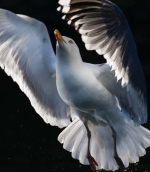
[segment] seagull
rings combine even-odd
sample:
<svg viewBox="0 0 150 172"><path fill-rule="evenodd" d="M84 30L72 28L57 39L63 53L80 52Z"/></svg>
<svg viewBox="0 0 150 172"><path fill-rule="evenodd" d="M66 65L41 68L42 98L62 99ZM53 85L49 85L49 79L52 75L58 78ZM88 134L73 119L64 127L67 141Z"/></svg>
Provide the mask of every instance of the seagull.
<svg viewBox="0 0 150 172"><path fill-rule="evenodd" d="M76 138L73 138L67 132L79 132L76 127L69 131L70 130L66 128L62 134L58 138L60 142L64 144L64 148L71 152L73 157L80 160L82 164L90 163L91 167L95 172L96 169L115 170L119 169L115 165L116 163L122 171L130 164L137 162L144 152L137 152L143 149L140 142L135 139L145 136L139 131L143 129L149 133L150 132L140 125L147 122L147 99L146 86L144 76L138 56L136 46L130 29L127 21L123 13L117 5L107 0L59 0L60 7L57 10L65 14L62 18L68 21L68 24L73 26L81 35L82 40L85 44L86 50L95 50L98 54L103 56L106 60L105 64L97 65L85 64L81 68L77 61L77 71L73 72L80 76L78 77L69 76L76 81L75 84L79 82L80 87L82 87L80 97L81 99L76 102L81 102L82 106L79 104L75 105L75 113L84 124L87 131L88 144L87 153L86 152L87 159L85 160L79 150L82 148L77 149L75 140L83 137L76 136ZM77 60L77 56L81 56L77 53L74 58ZM69 145L74 140L74 146ZM74 56L73 49L70 56ZM82 151L87 148L83 145ZM74 70L73 65L71 65L73 71ZM69 100L74 101L71 97ZM62 68L60 64L58 68ZM130 130L126 129L130 126ZM110 133L112 133L112 137L111 139ZM66 94L71 95L71 92ZM59 50L57 54L62 50ZM64 92L61 87L62 91L59 92ZM139 144L139 147L135 147ZM78 154L75 153L77 150Z"/></svg>
<svg viewBox="0 0 150 172"><path fill-rule="evenodd" d="M72 153L72 157L79 160L81 164L90 165L93 171L102 169L114 171L120 168L123 172L129 165L129 163L135 163L139 161L139 157L146 154L145 150L150 144L150 131L140 125L147 122L147 106L145 82L143 72L138 58L134 41L126 20L122 13L116 5L109 1L105 0L79 0L60 0L59 3L63 6L58 9L67 14L63 19L67 19L82 35L83 40L86 44L88 50L95 50L100 54L102 54L107 61L106 63L97 65L83 62L78 47L73 39L61 35L58 30L53 31L57 41L56 48L56 56L53 50L46 26L40 21L24 15L18 15L6 10L0 9L0 66L19 86L29 99L36 112L42 117L45 122L53 126L66 127L58 136L58 140L62 143L64 148ZM112 11L111 17L107 14Z"/></svg>

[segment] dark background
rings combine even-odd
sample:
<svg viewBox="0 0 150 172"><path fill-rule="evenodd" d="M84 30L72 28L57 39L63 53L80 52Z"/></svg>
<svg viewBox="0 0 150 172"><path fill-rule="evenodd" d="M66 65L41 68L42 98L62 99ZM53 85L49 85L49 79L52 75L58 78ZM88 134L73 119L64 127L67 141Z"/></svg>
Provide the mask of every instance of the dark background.
<svg viewBox="0 0 150 172"><path fill-rule="evenodd" d="M91 171L89 166L83 166L78 161L71 158L71 154L63 149L61 144L57 141L57 137L61 130L59 128L48 125L37 115L31 106L28 99L19 89L16 83L0 69L0 172L40 172L48 172L83 171ZM105 60L94 52L86 51L78 33L72 28L66 24L66 22L61 20L61 15L55 10L58 6L58 0L0 0L0 8L7 9L15 13L27 15L44 22L48 29L54 48L55 50L55 39L53 33L55 29L60 30L63 35L73 38L80 48L81 54L84 61L94 63L101 63ZM114 2L123 10L129 22L137 47L140 60L145 74L148 92L148 100L149 102L150 78L150 36L150 0L111 0ZM147 155L141 158L139 163L135 165L131 165L127 171L150 171L150 149L147 149ZM150 129L150 120L145 126Z"/></svg>

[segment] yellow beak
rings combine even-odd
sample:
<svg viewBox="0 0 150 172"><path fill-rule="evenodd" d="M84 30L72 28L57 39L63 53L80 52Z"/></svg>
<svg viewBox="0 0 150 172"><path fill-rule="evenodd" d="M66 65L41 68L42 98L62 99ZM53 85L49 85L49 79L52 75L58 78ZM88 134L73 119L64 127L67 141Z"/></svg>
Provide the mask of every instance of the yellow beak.
<svg viewBox="0 0 150 172"><path fill-rule="evenodd" d="M64 39L58 30L55 30L54 33L56 40L63 42L61 43L65 42L66 43Z"/></svg>

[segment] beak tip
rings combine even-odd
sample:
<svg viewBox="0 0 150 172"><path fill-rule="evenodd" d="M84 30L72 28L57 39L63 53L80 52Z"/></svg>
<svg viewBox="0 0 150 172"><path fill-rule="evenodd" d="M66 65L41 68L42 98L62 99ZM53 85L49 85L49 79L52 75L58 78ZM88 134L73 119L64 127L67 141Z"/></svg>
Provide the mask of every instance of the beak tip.
<svg viewBox="0 0 150 172"><path fill-rule="evenodd" d="M54 34L58 32L60 32L56 29L54 32Z"/></svg>
<svg viewBox="0 0 150 172"><path fill-rule="evenodd" d="M58 39L58 35L59 31L56 29L54 32L55 38Z"/></svg>
<svg viewBox="0 0 150 172"><path fill-rule="evenodd" d="M65 42L66 43L64 39L58 30L56 29L54 32L54 33L56 40L63 42Z"/></svg>

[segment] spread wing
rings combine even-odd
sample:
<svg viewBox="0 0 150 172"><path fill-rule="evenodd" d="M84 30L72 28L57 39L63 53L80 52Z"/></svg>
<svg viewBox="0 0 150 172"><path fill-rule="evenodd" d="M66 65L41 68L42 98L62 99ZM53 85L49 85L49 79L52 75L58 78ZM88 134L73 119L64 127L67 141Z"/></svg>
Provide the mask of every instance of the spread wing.
<svg viewBox="0 0 150 172"><path fill-rule="evenodd" d="M28 97L32 105L36 111L44 120L47 123L61 127L68 125L69 121L70 110L68 106L62 101L58 94L56 86L55 67L55 54L54 54L47 30L44 24L32 18L25 16L21 15L17 15L13 13L6 10L0 9L0 67L5 70L6 73L18 84L20 88Z"/></svg>
<svg viewBox="0 0 150 172"><path fill-rule="evenodd" d="M139 61L135 44L133 38L132 34L128 25L128 23L124 15L120 9L113 3L107 0L60 0L59 3L63 7L59 7L57 10L67 14L62 18L68 20L68 24L73 25L78 32L82 35L82 39L86 46L87 50L95 50L98 54L103 55L109 65L111 69L115 71L115 75L117 78L117 80L121 80L121 86L126 87L134 102L138 102L136 105L140 107L140 109L138 108L132 109L135 115L133 119L137 125L147 122L147 99L145 81L142 69Z"/></svg>

